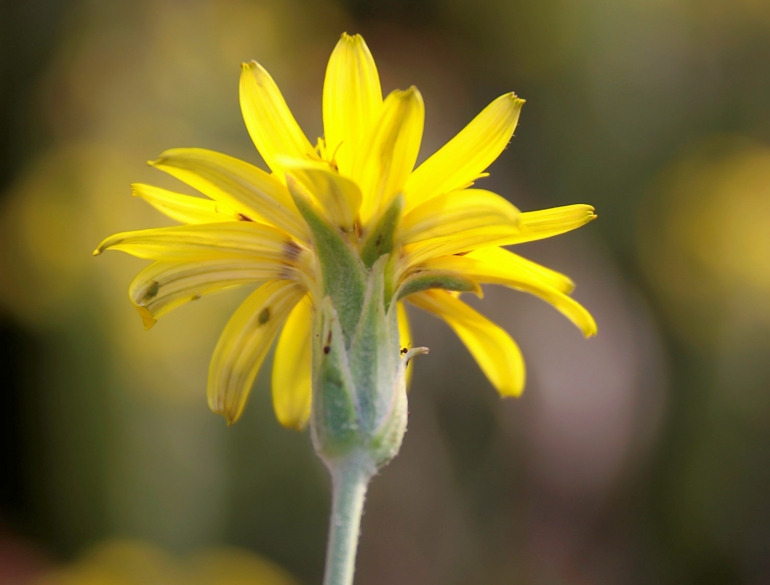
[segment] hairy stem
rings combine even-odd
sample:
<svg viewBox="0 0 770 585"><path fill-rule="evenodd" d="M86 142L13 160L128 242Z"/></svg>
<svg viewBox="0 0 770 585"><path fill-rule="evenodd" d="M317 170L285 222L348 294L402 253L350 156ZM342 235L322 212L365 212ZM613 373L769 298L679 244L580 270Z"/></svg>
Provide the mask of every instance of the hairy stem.
<svg viewBox="0 0 770 585"><path fill-rule="evenodd" d="M330 522L324 585L352 585L362 512L368 483L374 471L372 463L365 455L355 454L329 466L332 475L333 491L332 512Z"/></svg>

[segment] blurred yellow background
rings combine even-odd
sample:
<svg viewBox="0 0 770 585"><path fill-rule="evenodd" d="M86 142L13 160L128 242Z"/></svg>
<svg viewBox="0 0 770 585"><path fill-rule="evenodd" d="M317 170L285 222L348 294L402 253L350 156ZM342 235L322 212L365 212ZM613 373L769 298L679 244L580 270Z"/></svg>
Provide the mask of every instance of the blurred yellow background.
<svg viewBox="0 0 770 585"><path fill-rule="evenodd" d="M90 252L109 233L170 223L129 191L133 181L180 189L180 185L144 164L169 147L212 148L263 166L240 120L237 89L240 62L256 59L272 73L309 138L321 133L321 89L326 61L341 32L363 33L377 61L385 92L417 84L427 103L422 161L495 97L512 89L527 100L516 135L483 184L526 210L573 203L594 204L600 219L576 233L524 246L524 255L567 273L579 284L575 295L598 319L599 336L587 341L554 310L534 298L489 287L481 309L517 337L529 366L529 385L522 399L502 402L444 324L414 313L414 340L432 351L417 362L410 398L410 425L401 454L373 481L363 522L357 582L369 584L764 584L770 582L770 160L770 4L766 0L541 0L11 0L0 3L0 369L3 396L0 498L0 584L319 584L322 575L329 497L327 474L306 436L280 428L271 411L268 367L260 376L243 419L232 428L207 410L205 395L207 364L219 333L246 289L223 293L171 313L147 333L127 297L127 286L144 262L117 253L94 259Z"/></svg>

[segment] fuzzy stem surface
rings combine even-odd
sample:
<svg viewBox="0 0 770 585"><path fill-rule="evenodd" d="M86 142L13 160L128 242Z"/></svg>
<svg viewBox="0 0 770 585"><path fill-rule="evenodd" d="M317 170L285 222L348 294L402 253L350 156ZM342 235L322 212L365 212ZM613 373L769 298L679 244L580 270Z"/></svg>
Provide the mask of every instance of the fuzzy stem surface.
<svg viewBox="0 0 770 585"><path fill-rule="evenodd" d="M365 454L352 454L343 460L329 465L332 477L332 510L330 522L324 585L352 585L353 581L357 548L364 502L368 484L374 472L374 467L370 459Z"/></svg>

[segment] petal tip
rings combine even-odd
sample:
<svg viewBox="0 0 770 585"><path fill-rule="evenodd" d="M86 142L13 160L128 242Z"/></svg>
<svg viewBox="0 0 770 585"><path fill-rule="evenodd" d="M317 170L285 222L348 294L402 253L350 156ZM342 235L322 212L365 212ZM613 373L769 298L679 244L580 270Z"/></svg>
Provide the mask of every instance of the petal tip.
<svg viewBox="0 0 770 585"><path fill-rule="evenodd" d="M110 241L115 237L111 236L102 241L92 253L93 256L98 256L102 254L109 246Z"/></svg>
<svg viewBox="0 0 770 585"><path fill-rule="evenodd" d="M342 32L340 39L340 43L345 43L351 45L357 45L364 44L364 40L362 36L358 33L350 34L346 32Z"/></svg>
<svg viewBox="0 0 770 585"><path fill-rule="evenodd" d="M228 427L232 426L239 418L240 414L235 414L222 407L218 404L213 404L210 402L209 406L212 412L216 414L223 416L225 420Z"/></svg>
<svg viewBox="0 0 770 585"><path fill-rule="evenodd" d="M259 79L262 75L263 76L267 75L267 71L255 60L253 60L248 62L244 62L241 64L242 74L250 73Z"/></svg>
<svg viewBox="0 0 770 585"><path fill-rule="evenodd" d="M501 101L505 101L509 103L515 110L519 110L524 103L526 103L526 100L520 97L513 91L505 94L498 99Z"/></svg>
<svg viewBox="0 0 770 585"><path fill-rule="evenodd" d="M519 386L512 386L500 387L496 389L501 399L505 400L506 399L514 398L515 399L520 398L523 393L524 389L523 384Z"/></svg>
<svg viewBox="0 0 770 585"><path fill-rule="evenodd" d="M135 305L136 308L142 320L143 324L145 330L150 330L154 326L157 321L149 310L145 307L139 305Z"/></svg>
<svg viewBox="0 0 770 585"><path fill-rule="evenodd" d="M286 429L298 432L302 432L305 427L307 422L307 418L290 418L282 419L279 417L277 417L280 424Z"/></svg>

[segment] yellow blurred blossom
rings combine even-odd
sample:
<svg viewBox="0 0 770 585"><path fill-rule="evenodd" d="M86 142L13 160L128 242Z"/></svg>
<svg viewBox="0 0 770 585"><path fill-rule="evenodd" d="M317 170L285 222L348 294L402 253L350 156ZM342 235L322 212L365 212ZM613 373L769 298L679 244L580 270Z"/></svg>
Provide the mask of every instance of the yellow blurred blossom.
<svg viewBox="0 0 770 585"><path fill-rule="evenodd" d="M205 550L183 559L174 558L163 550L145 542L128 540L111 540L99 544L91 549L80 559L66 567L49 572L36 581L33 585L296 585L296 581L282 569L254 554L240 549L226 548Z"/></svg>

